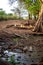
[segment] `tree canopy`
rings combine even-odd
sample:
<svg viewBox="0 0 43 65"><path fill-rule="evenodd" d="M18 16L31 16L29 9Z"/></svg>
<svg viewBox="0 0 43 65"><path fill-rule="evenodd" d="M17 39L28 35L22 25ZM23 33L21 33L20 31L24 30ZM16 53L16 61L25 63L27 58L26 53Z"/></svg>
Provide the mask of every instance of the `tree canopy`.
<svg viewBox="0 0 43 65"><path fill-rule="evenodd" d="M29 13L34 15L38 15L41 7L40 1L38 0L22 0L22 2L24 2L26 8L29 12Z"/></svg>
<svg viewBox="0 0 43 65"><path fill-rule="evenodd" d="M22 2L24 4L24 8L27 9L30 15L38 16L39 12L41 8L41 4L40 0L9 0L9 1L12 5L15 1L19 1L18 2L20 6Z"/></svg>

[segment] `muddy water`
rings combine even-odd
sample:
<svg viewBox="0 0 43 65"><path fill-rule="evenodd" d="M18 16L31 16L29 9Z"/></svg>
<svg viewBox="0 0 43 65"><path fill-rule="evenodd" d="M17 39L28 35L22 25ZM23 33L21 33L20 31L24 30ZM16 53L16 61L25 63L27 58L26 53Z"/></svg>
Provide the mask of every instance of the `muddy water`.
<svg viewBox="0 0 43 65"><path fill-rule="evenodd" d="M31 52L28 52L28 54L25 53L15 53L15 52L10 52L8 50L4 51L4 56L2 57L3 60L6 60L7 59L7 61L9 61L11 56L13 56L13 59L15 60L15 62L20 62L20 65L28 65L28 64L35 64L41 61L41 58L43 58L41 57L41 54L43 54L43 52L40 52L38 56L37 52L33 52L31 51ZM40 54L40 53L42 53Z"/></svg>
<svg viewBox="0 0 43 65"><path fill-rule="evenodd" d="M20 62L20 65L36 64L37 63L43 61L43 36L28 36L28 37L26 37L26 39L21 39L20 40L18 39L17 38L13 41L16 42L20 45L22 44L25 49L27 47L28 50L27 51L26 53L22 53L22 50L18 48L18 49L15 49L16 52L14 52L10 50L10 51L7 48L8 47L9 43L7 42L8 44L7 45L4 42L3 43L2 42L0 42L1 44L0 44L0 48L1 48L1 45L3 45L3 46L5 50L4 50L4 55L3 55L2 59L6 60L6 59L10 60L10 57L13 55L14 55L14 59L16 62ZM16 41L15 41L16 40ZM0 49L1 50L1 49ZM7 50L6 49L7 49ZM14 50L14 49L13 50Z"/></svg>

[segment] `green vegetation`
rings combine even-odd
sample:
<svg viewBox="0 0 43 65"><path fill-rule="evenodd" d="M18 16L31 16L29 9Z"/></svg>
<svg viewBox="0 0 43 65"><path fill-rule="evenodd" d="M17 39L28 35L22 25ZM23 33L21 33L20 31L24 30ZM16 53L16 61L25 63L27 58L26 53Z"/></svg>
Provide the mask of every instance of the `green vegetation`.
<svg viewBox="0 0 43 65"><path fill-rule="evenodd" d="M22 17L18 17L18 16L11 13L7 14L5 11L1 10L0 11L0 21L7 20L18 20L18 19L22 20L23 18Z"/></svg>
<svg viewBox="0 0 43 65"><path fill-rule="evenodd" d="M25 7L28 11L30 15L29 19L30 17L31 19L32 14L36 20L36 16L38 16L39 12L41 7L40 2L39 0L33 0L35 1L31 0L22 0L23 3L24 1ZM21 0L20 1L21 3Z"/></svg>
<svg viewBox="0 0 43 65"><path fill-rule="evenodd" d="M13 65L19 65L20 63L21 62L16 62L14 58L15 56L16 55L12 55L9 59L9 61L7 58L8 63L9 62Z"/></svg>
<svg viewBox="0 0 43 65"><path fill-rule="evenodd" d="M31 20L32 18L32 14L34 17L34 19L38 21L36 23L34 29L32 31L36 32L37 30L37 32L42 31L42 23L43 15L42 17L43 11L43 0L20 0L20 4L22 2L24 2L26 10L27 9L29 13L29 19L31 15ZM39 20L37 20L37 19L38 19Z"/></svg>
<svg viewBox="0 0 43 65"><path fill-rule="evenodd" d="M41 3L40 0L18 0L18 3L20 7L23 2L24 6L24 10L25 8L29 13L29 18L33 18L32 17L33 14L35 20L39 15L38 15L41 7ZM11 6L15 1L16 1L17 0L13 1L14 0L9 0ZM20 15L20 11L18 9L19 13ZM23 8L23 5L22 6Z"/></svg>

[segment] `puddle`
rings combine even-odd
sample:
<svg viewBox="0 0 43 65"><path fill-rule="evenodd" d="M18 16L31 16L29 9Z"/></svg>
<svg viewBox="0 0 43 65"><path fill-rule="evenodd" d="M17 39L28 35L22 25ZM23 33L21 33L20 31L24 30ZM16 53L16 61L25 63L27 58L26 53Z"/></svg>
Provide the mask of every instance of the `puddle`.
<svg viewBox="0 0 43 65"><path fill-rule="evenodd" d="M41 58L39 57L35 57L29 56L29 54L22 53L18 53L10 52L7 50L5 52L4 50L4 55L5 53L4 57L0 58L4 60L10 61L11 57L13 57L13 59L15 62L19 62L21 64L19 65L24 65L33 64L34 62L34 64L38 62L40 62Z"/></svg>

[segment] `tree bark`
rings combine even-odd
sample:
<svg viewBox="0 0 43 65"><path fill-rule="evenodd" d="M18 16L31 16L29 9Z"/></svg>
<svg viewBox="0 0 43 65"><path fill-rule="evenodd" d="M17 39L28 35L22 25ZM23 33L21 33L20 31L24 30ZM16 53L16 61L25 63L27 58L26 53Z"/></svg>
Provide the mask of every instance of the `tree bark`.
<svg viewBox="0 0 43 65"><path fill-rule="evenodd" d="M37 21L33 30L35 32L42 31L42 19L43 9L43 5L42 3L41 9L39 13L39 17Z"/></svg>

